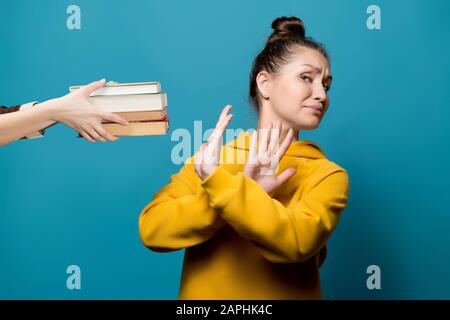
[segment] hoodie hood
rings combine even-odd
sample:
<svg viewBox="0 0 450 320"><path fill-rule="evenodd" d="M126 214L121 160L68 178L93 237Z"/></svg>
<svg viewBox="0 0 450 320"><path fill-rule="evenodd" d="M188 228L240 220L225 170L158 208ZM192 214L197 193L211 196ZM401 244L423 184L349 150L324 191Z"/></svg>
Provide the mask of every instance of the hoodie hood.
<svg viewBox="0 0 450 320"><path fill-rule="evenodd" d="M297 157L301 158L320 159L326 159L326 155L318 145L310 141L304 140L299 140L291 143L286 152L285 156ZM246 131L242 131L239 135L236 140L230 141L225 145L232 147L235 149L250 151L249 150L251 138L251 134Z"/></svg>

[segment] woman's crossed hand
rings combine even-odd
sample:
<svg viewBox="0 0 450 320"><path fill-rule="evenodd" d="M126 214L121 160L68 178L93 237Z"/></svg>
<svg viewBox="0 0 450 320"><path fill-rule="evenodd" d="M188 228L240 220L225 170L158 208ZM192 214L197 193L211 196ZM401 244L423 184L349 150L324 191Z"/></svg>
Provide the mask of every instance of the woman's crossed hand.
<svg viewBox="0 0 450 320"><path fill-rule="evenodd" d="M281 121L277 121L275 128L271 122L267 129L259 129L259 136L256 130L252 133L249 154L243 173L255 181L269 194L296 173L296 168L288 168L278 175L275 175L280 161L292 141L293 135L293 130L289 129L287 135L280 144L279 142L281 134ZM220 154L223 134L226 128L233 117L229 112L233 106L227 105L223 110L213 132L208 139L207 143L202 144L196 157L194 166L197 173L202 180L206 179L218 168L220 161Z"/></svg>

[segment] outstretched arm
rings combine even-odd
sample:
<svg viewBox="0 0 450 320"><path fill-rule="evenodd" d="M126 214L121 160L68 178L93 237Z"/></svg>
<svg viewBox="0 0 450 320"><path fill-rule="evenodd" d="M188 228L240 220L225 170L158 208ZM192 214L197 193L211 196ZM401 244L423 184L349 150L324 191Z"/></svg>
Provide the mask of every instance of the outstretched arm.
<svg viewBox="0 0 450 320"><path fill-rule="evenodd" d="M209 195L211 207L215 209L225 221L235 229L242 236L251 240L264 257L273 262L283 263L300 262L308 259L322 248L336 226L341 212L346 204L349 186L347 173L343 170L339 169L332 170L318 179L316 186L298 202L287 207L270 196L271 192L280 186L296 173L295 168L288 168L276 176L279 161L283 156L292 140L293 130L289 130L281 144L278 143L281 135L281 123L279 122L273 130L271 123L268 129L261 129L260 139L255 131L252 136L249 154L244 171L236 175L232 175L222 167L215 167L213 172L203 177L202 186Z"/></svg>
<svg viewBox="0 0 450 320"><path fill-rule="evenodd" d="M10 112L0 115L0 146L4 145L50 126L57 122L61 122L76 130L86 139L90 141L112 141L118 139L110 134L102 127L101 121L106 120L126 125L127 121L116 115L102 110L92 104L89 100L90 94L104 85L104 80L94 82L60 98L49 100L18 112Z"/></svg>
<svg viewBox="0 0 450 320"><path fill-rule="evenodd" d="M144 244L152 250L161 252L178 250L199 244L211 238L217 230L225 224L223 220L210 205L210 200L208 194L201 185L201 180L199 170L213 170L215 166L216 158L215 152L220 152L221 143L214 138L223 136L223 131L232 117L227 114L230 107L226 106L222 113L206 149L204 144L194 157L187 160L185 166L176 174L171 176L171 182L157 193L156 193L152 202L142 211L139 221L139 227L141 238ZM206 157L212 155L212 159Z"/></svg>
<svg viewBox="0 0 450 320"><path fill-rule="evenodd" d="M151 203L144 208L139 219L139 230L141 239L145 246L157 252L164 252L173 251L193 246L201 243L211 238L218 229L226 223L217 214L214 209L210 207L208 195L200 184L200 180L194 170L193 164L186 164L178 173L171 176L171 182L155 194Z"/></svg>
<svg viewBox="0 0 450 320"><path fill-rule="evenodd" d="M220 212L220 216L242 236L251 240L256 247L264 257L273 262L282 263L301 262L308 259L321 249L337 225L341 211L345 208L348 192L348 177L345 171L336 171L323 178L301 201L287 207L272 197L255 181L242 173L232 175L220 167L202 183L211 200L211 206Z"/></svg>

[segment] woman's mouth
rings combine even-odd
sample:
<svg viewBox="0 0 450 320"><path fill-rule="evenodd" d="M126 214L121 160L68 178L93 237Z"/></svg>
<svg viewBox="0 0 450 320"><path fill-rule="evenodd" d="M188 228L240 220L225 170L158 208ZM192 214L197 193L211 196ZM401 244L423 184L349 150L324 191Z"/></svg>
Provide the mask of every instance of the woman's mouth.
<svg viewBox="0 0 450 320"><path fill-rule="evenodd" d="M312 112L312 113L320 115L322 112L322 107L320 106L305 106L305 108L306 108Z"/></svg>

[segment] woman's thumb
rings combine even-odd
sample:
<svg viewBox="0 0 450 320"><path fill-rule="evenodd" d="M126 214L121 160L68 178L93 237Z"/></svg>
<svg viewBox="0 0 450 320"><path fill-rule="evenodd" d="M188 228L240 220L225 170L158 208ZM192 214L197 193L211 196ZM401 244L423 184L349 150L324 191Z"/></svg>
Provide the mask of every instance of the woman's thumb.
<svg viewBox="0 0 450 320"><path fill-rule="evenodd" d="M292 167L285 170L280 174L277 177L277 179L280 185L282 184L296 173L296 168L295 168Z"/></svg>

